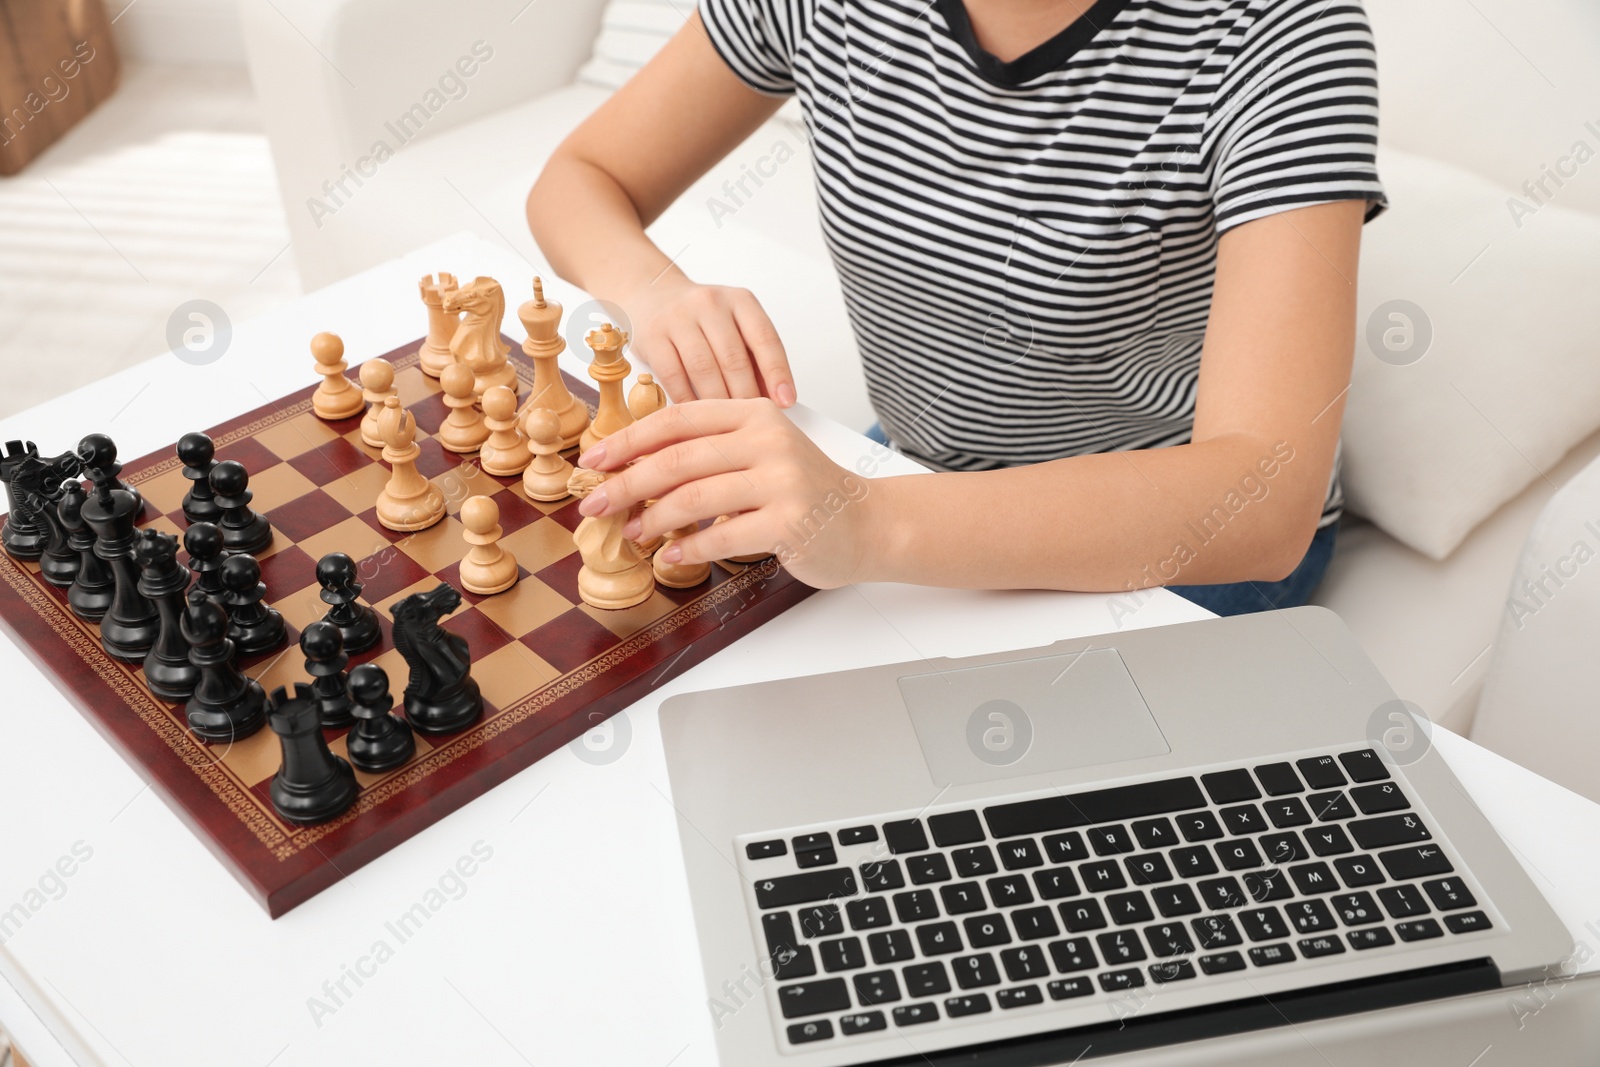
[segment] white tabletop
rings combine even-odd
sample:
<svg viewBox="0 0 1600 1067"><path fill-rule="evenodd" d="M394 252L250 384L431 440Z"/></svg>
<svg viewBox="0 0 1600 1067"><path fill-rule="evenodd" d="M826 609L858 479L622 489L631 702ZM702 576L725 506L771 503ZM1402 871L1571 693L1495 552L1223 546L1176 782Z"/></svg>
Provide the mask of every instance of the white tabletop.
<svg viewBox="0 0 1600 1067"><path fill-rule="evenodd" d="M280 1066L395 1063L700 1065L716 1064L656 719L659 701L678 692L932 656L970 655L1130 627L1191 621L1207 613L1164 590L1130 600L1083 594L968 592L870 584L818 594L625 711L631 743L615 761L597 765L563 749L274 922L9 640L0 637L0 887L0 912L13 918L0 932L0 1021L42 1067L69 1064ZM110 433L132 458L310 382L309 337L322 329L340 333L354 362L418 338L426 327L416 279L436 270L497 276L508 290L507 334L521 336L514 314L536 268L502 247L462 234L340 283L236 329L229 352L212 366L192 367L167 354L0 424L0 439L33 438L49 454L96 430ZM1600 808L1448 732L1435 731L1436 744L1581 940L1600 944L1600 855L1571 843L1600 840ZM852 465L872 447L859 435L804 409L795 418L835 459ZM436 905L403 941L389 925L418 903ZM549 293L572 309L582 298L541 267ZM462 857L476 857L470 878L453 873ZM892 456L882 472L911 469Z"/></svg>

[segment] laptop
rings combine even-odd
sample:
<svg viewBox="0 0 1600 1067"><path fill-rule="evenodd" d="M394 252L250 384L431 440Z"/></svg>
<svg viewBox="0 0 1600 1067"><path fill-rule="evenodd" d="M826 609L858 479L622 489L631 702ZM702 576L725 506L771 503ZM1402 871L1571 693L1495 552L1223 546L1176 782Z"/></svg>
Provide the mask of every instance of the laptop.
<svg viewBox="0 0 1600 1067"><path fill-rule="evenodd" d="M661 727L720 1063L733 1067L892 1064L1041 1066L1490 990L1542 977L1574 950L1561 922L1339 619L1323 608L1303 608L1085 638L968 659L925 660L676 696L661 705Z"/></svg>

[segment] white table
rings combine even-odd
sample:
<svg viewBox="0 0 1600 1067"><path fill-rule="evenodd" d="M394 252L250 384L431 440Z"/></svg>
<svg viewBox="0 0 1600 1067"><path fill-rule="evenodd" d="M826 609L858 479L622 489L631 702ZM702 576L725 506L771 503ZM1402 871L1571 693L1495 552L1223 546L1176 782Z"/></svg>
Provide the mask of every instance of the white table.
<svg viewBox="0 0 1600 1067"><path fill-rule="evenodd" d="M1116 629L1193 620L1207 613L1164 590L1144 597L1132 613L1113 614L1110 597L1072 594L960 592L878 585L820 593L627 711L632 745L614 763L594 765L565 750L545 759L274 923L10 640L0 640L0 914L27 895L73 846L91 855L14 930L0 934L0 1021L42 1067L68 1063L253 1067L400 1063L686 1066L716 1063L655 717L659 700L675 692L929 656L975 654ZM35 438L47 453L68 447L87 431L106 430L132 458L312 381L307 341L319 329L341 333L352 361L388 351L425 331L416 279L438 269L497 276L508 290L507 334L521 336L514 314L535 268L504 248L462 235L355 277L237 329L229 353L213 365L192 368L168 354L0 424L0 439ZM1438 730L1435 742L1572 927L1575 939L1600 946L1600 850L1571 844L1600 841L1600 808L1455 736ZM403 944L385 926L415 904L475 845L491 857ZM839 461L852 463L870 447L864 439L804 409L795 418ZM580 296L552 281L546 289L572 309ZM383 939L393 957L362 962ZM332 992L349 966L367 974ZM332 1010L315 1017L308 1001L315 997Z"/></svg>

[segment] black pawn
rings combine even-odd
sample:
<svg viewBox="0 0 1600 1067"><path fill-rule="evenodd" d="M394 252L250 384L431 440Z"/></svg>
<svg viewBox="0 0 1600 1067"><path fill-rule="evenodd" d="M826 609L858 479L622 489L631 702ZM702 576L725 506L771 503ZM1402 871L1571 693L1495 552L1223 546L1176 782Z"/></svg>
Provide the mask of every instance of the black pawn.
<svg viewBox="0 0 1600 1067"><path fill-rule="evenodd" d="M19 560L38 560L43 553L46 541L46 533L36 517L18 508L18 499L13 489L13 476L22 460L39 455L34 442L11 441L6 443L4 456L0 456L0 480L6 491L8 510L4 523L0 528L0 545L6 553Z"/></svg>
<svg viewBox="0 0 1600 1067"><path fill-rule="evenodd" d="M322 726L330 728L349 726L353 719L353 708L345 671L350 657L343 650L341 636L337 626L319 620L307 626L300 639L300 648L306 658L305 670L314 678L310 688L319 703Z"/></svg>
<svg viewBox="0 0 1600 1067"><path fill-rule="evenodd" d="M275 648L286 639L286 628L282 615L275 609L263 603L267 589L261 578L260 564L248 553L226 557L221 566L221 582L225 589L221 599L229 615L229 637L240 655L257 655Z"/></svg>
<svg viewBox="0 0 1600 1067"><path fill-rule="evenodd" d="M99 621L109 609L114 599L115 580L106 563L94 551L96 538L82 518L81 511L87 497L83 486L75 480L66 484L57 510L63 527L67 532L69 546L80 556L80 567L67 595L68 605L77 616L88 621Z"/></svg>
<svg viewBox="0 0 1600 1067"><path fill-rule="evenodd" d="M276 811L284 818L296 823L309 824L327 821L347 810L357 799L359 788L350 764L330 751L322 732L318 702L310 686L298 682L291 691L281 686L270 697L268 721L281 742L282 764L269 786L269 795Z"/></svg>
<svg viewBox="0 0 1600 1067"><path fill-rule="evenodd" d="M249 506L254 494L248 487L249 476L244 466L236 461L220 461L211 469L209 483L222 514L218 524L223 533L225 552L258 553L270 547L272 540L272 529L266 517L256 512Z"/></svg>
<svg viewBox="0 0 1600 1067"><path fill-rule="evenodd" d="M18 519L25 519L45 533L45 544L39 560L41 576L52 585L63 588L70 587L81 565L79 554L70 547L68 533L61 521L57 506L63 494L63 483L79 465L75 456L71 453L47 461L29 456L22 459L14 469L10 485Z"/></svg>
<svg viewBox="0 0 1600 1067"><path fill-rule="evenodd" d="M138 590L139 573L132 554L134 527L140 505L133 495L118 487L116 448L109 437L94 433L80 441L79 454L96 490L81 507L81 517L96 534L95 553L108 564L116 585L112 604L100 621L100 638L108 656L130 662L142 662L154 645L159 631L159 617L155 607Z"/></svg>
<svg viewBox="0 0 1600 1067"><path fill-rule="evenodd" d="M134 552L141 569L139 590L155 604L160 618L160 628L156 642L144 661L145 682L156 695L173 702L183 702L193 695L200 678L200 670L189 658L189 645L182 632L182 618L190 576L176 561L177 538L173 535L145 528L136 534Z"/></svg>
<svg viewBox="0 0 1600 1067"><path fill-rule="evenodd" d="M248 736L260 728L265 720L265 695L259 683L245 676L236 666L233 643L227 638L227 618L223 608L196 586L188 591L188 606L181 618L181 633L190 645L190 661L200 672L199 682L186 705L187 722L193 732L206 742L231 742Z"/></svg>
<svg viewBox="0 0 1600 1067"><path fill-rule="evenodd" d="M223 511L216 501L209 479L210 473L216 465L214 443L208 435L196 432L183 435L177 444L176 453L183 465L182 475L193 483L182 501L182 511L188 522L219 522Z"/></svg>
<svg viewBox="0 0 1600 1067"><path fill-rule="evenodd" d="M373 646L382 636L377 614L373 608L357 601L364 585L357 578L357 566L350 556L341 552L332 552L323 556L317 564L316 577L322 588L320 598L331 606L322 619L336 626L342 635L344 652L353 655Z"/></svg>
<svg viewBox="0 0 1600 1067"><path fill-rule="evenodd" d="M379 665L361 664L349 672L349 691L355 703L355 725L347 736L347 752L351 763L359 770L374 774L391 770L407 762L415 752L415 738L409 723L390 713L394 705L386 672Z"/></svg>
<svg viewBox="0 0 1600 1067"><path fill-rule="evenodd" d="M190 557L188 566L198 577L197 587L208 596L221 603L227 591L222 581L223 554L223 535L220 527L208 522L197 522L190 526L184 533L184 547Z"/></svg>

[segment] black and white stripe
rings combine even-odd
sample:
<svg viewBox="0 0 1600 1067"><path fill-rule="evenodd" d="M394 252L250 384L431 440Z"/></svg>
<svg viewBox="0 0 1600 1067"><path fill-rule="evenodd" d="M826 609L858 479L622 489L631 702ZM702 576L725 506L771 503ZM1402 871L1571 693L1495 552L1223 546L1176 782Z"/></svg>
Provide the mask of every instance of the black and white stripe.
<svg viewBox="0 0 1600 1067"><path fill-rule="evenodd" d="M1374 162L1377 126L1376 72L1371 32L1358 0L1100 0L1064 34L1006 65L977 47L961 0L699 0L712 43L742 80L762 93L799 95L813 146L822 221L860 344L872 403L896 447L937 469L983 470L1088 453L1177 445L1190 438L1219 234L1233 226L1305 204L1363 198L1374 215L1384 204ZM1323 523L1335 520L1343 499L1334 475Z"/></svg>

